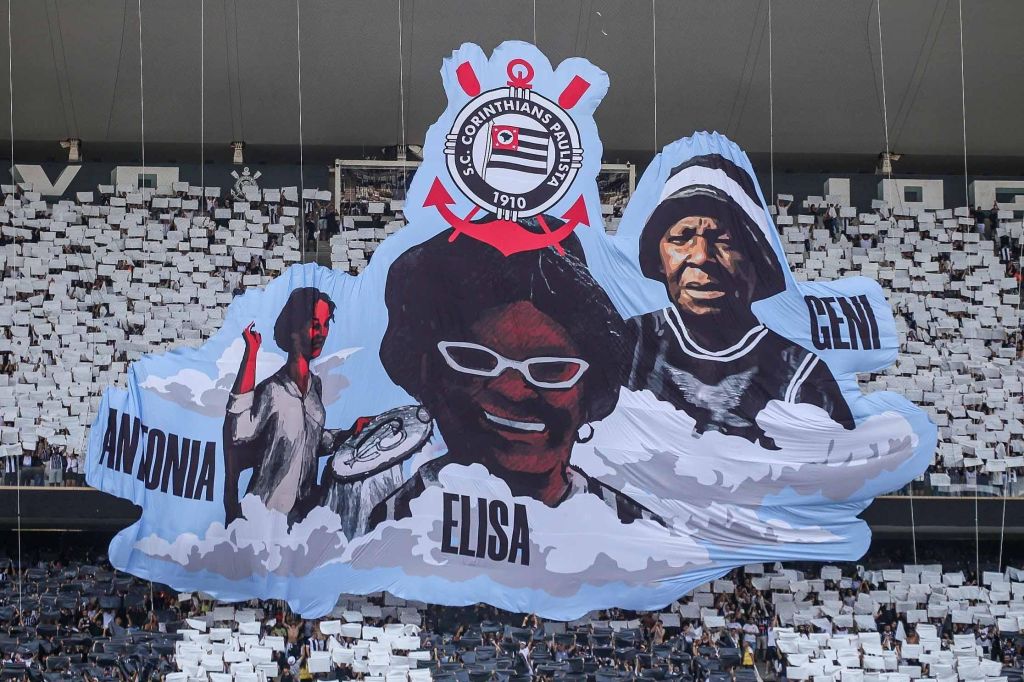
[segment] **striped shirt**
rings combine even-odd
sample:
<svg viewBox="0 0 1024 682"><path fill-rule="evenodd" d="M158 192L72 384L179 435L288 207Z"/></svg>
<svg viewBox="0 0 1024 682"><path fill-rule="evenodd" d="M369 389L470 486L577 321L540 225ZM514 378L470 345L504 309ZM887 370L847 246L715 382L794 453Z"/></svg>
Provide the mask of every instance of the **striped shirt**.
<svg viewBox="0 0 1024 682"><path fill-rule="evenodd" d="M774 449L775 445L755 421L770 400L818 405L845 428L853 428L854 420L840 389L827 366L818 356L760 324L750 329L732 346L718 350L705 349L693 340L674 306L631 319L637 341L628 385L631 390L649 390L657 397L684 411L695 420L697 433L712 431L738 436Z"/></svg>

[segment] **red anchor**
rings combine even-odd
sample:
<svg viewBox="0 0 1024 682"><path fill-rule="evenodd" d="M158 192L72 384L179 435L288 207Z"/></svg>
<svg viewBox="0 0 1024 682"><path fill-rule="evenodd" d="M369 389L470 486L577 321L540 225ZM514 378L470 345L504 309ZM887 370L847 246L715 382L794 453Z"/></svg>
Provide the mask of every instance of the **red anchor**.
<svg viewBox="0 0 1024 682"><path fill-rule="evenodd" d="M452 242L463 234L493 246L506 256L521 252L536 250L553 246L564 256L564 251L560 243L580 224L589 226L589 217L582 194L563 215L564 224L553 231L548 227L543 215L538 215L538 221L544 232L540 233L531 232L515 221L495 220L485 223L470 222L480 209L475 206L461 219L450 207L456 203L439 179L435 178L424 202L424 207L434 207L454 231L448 240Z"/></svg>

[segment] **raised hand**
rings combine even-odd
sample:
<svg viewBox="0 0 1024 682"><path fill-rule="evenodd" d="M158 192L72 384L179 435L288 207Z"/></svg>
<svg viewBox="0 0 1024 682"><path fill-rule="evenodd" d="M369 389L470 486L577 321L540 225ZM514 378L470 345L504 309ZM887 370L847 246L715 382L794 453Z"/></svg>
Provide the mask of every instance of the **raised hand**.
<svg viewBox="0 0 1024 682"><path fill-rule="evenodd" d="M245 346L239 369L232 392L236 394L248 393L255 388L256 366L256 361L262 338L259 332L255 330L255 321L243 329L242 336Z"/></svg>
<svg viewBox="0 0 1024 682"><path fill-rule="evenodd" d="M253 353L259 350L262 339L261 334L254 329L255 322L253 321L243 330L242 335L246 347L246 351Z"/></svg>

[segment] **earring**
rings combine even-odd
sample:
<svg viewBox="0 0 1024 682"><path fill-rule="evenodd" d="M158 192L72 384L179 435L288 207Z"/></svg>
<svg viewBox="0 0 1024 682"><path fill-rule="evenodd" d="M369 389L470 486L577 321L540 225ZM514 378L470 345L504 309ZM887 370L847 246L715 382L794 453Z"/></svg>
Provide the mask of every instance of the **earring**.
<svg viewBox="0 0 1024 682"><path fill-rule="evenodd" d="M590 441L593 437L594 433L594 429L592 425L588 422L581 427L580 431L577 432L576 441L578 443L586 443ZM581 435L581 433L584 428L590 429L586 436Z"/></svg>

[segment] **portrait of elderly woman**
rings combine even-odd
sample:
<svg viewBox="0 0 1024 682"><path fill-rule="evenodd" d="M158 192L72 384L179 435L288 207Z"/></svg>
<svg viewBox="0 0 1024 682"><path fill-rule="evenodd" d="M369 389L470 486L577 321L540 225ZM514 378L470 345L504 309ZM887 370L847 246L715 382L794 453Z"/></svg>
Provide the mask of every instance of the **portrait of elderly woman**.
<svg viewBox="0 0 1024 682"><path fill-rule="evenodd" d="M410 516L410 503L428 487L438 485L438 473L449 464L481 464L506 482L514 496L529 496L553 508L575 495L594 495L615 510L623 524L642 518L660 520L641 504L585 473L570 462L574 444L591 439L595 423L612 413L628 366L625 323L599 284L590 276L579 241L572 235L562 243L563 252L550 248L504 256L492 247L464 236L450 243L448 233L443 233L403 253L390 267L384 295L389 319L380 350L381 361L390 378L429 410L449 451L421 467L404 484L372 510L369 526Z"/></svg>
<svg viewBox="0 0 1024 682"><path fill-rule="evenodd" d="M827 365L818 356L766 327L754 313L753 304L786 290L785 276L767 235L772 230L759 199L752 176L720 154L695 157L670 171L658 204L646 222L639 240L639 265L644 276L665 286L669 305L631 320L637 342L628 383L633 390L645 390L691 415L697 434L713 431L738 436L772 449L775 445L755 419L770 401L813 404L823 409L835 421L850 429L854 424L849 407Z"/></svg>
<svg viewBox="0 0 1024 682"><path fill-rule="evenodd" d="M335 313L335 304L326 293L310 286L292 290L276 320L273 332L275 344L287 354L287 361L278 371L256 384L256 361L263 338L252 322L241 332L245 345L239 369L228 400L224 424L225 472L224 506L227 524L241 515L238 491L239 478L243 469L253 469L245 494L257 495L266 507L286 514L290 522L303 518L322 496L317 480L319 457L327 454L359 428L330 430L324 428L326 414L322 398L320 378L310 371L310 363L322 353Z"/></svg>

